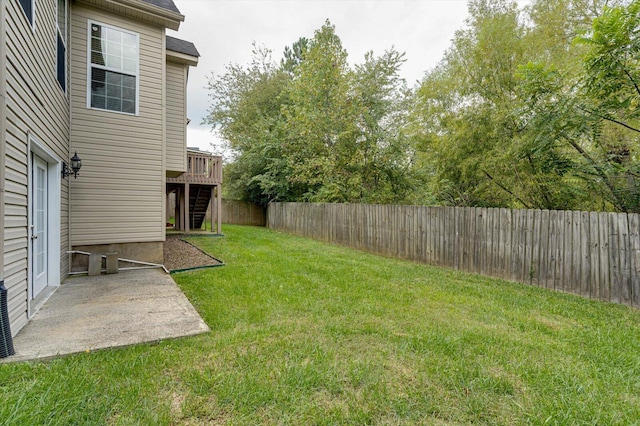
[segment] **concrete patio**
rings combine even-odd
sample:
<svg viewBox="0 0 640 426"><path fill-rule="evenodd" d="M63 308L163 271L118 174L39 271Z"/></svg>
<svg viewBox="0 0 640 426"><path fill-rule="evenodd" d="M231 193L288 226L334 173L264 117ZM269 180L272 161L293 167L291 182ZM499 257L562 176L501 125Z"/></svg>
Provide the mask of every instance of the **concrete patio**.
<svg viewBox="0 0 640 426"><path fill-rule="evenodd" d="M10 362L49 358L72 353L129 345L203 333L209 331L208 327L170 276L159 269L142 269L133 271L124 271L114 275L88 276L68 278L13 340L16 355L0 360L0 362Z"/></svg>

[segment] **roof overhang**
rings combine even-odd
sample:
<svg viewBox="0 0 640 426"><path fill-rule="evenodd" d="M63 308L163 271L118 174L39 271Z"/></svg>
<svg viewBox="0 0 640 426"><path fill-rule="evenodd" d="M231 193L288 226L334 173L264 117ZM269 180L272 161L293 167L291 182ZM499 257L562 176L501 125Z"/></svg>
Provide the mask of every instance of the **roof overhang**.
<svg viewBox="0 0 640 426"><path fill-rule="evenodd" d="M169 61L187 65L192 66L197 66L198 62L198 57L166 49L166 59Z"/></svg>
<svg viewBox="0 0 640 426"><path fill-rule="evenodd" d="M174 30L178 30L181 22L186 18L179 13L138 0L75 0L81 4L85 4L102 9L114 12L120 15L127 16L142 21L158 25Z"/></svg>

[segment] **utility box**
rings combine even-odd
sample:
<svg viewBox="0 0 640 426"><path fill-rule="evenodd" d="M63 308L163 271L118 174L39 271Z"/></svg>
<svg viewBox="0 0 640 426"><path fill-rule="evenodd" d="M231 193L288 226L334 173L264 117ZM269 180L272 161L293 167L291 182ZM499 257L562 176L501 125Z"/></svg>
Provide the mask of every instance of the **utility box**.
<svg viewBox="0 0 640 426"><path fill-rule="evenodd" d="M15 354L10 327L9 321L7 299L8 301L7 290L4 286L4 281L0 281L0 358L4 358Z"/></svg>

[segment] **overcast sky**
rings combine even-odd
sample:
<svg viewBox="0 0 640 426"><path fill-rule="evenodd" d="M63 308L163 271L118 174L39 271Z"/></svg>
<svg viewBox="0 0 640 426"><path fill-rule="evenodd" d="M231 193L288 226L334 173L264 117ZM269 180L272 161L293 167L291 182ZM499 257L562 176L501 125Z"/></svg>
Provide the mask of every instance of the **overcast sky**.
<svg viewBox="0 0 640 426"><path fill-rule="evenodd" d="M275 61L280 59L285 46L289 46L301 37L312 38L315 30L319 29L327 18L334 25L352 64L363 63L365 52L372 51L378 56L393 46L397 51L406 53L402 74L411 88L430 69L436 65L450 44L455 31L463 27L467 12L467 0L366 0L173 0L185 18L178 33L168 31L169 35L193 42L201 55L198 66L190 70L188 86L188 115L191 120L188 130L188 146L195 146L208 151L220 151L216 148L220 143L208 126L201 124L209 104L208 92L205 88L210 73L223 74L228 63L246 65L250 61L253 42L271 48ZM521 6L528 4L530 0L518 0Z"/></svg>

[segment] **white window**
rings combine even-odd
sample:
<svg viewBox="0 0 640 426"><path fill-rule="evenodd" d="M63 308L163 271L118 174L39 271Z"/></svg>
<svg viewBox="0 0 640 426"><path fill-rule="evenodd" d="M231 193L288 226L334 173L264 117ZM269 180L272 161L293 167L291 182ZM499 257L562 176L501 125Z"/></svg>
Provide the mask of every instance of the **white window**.
<svg viewBox="0 0 640 426"><path fill-rule="evenodd" d="M34 11L35 9L34 0L19 0L19 2L30 24L33 26L34 22Z"/></svg>
<svg viewBox="0 0 640 426"><path fill-rule="evenodd" d="M89 25L88 92L88 104L90 108L101 109L131 114L137 114L138 110L139 59L139 35L121 29L90 21Z"/></svg>
<svg viewBox="0 0 640 426"><path fill-rule="evenodd" d="M66 65L67 27L67 0L58 0L57 21L57 44L56 67L56 71L57 79L63 91L66 91Z"/></svg>

